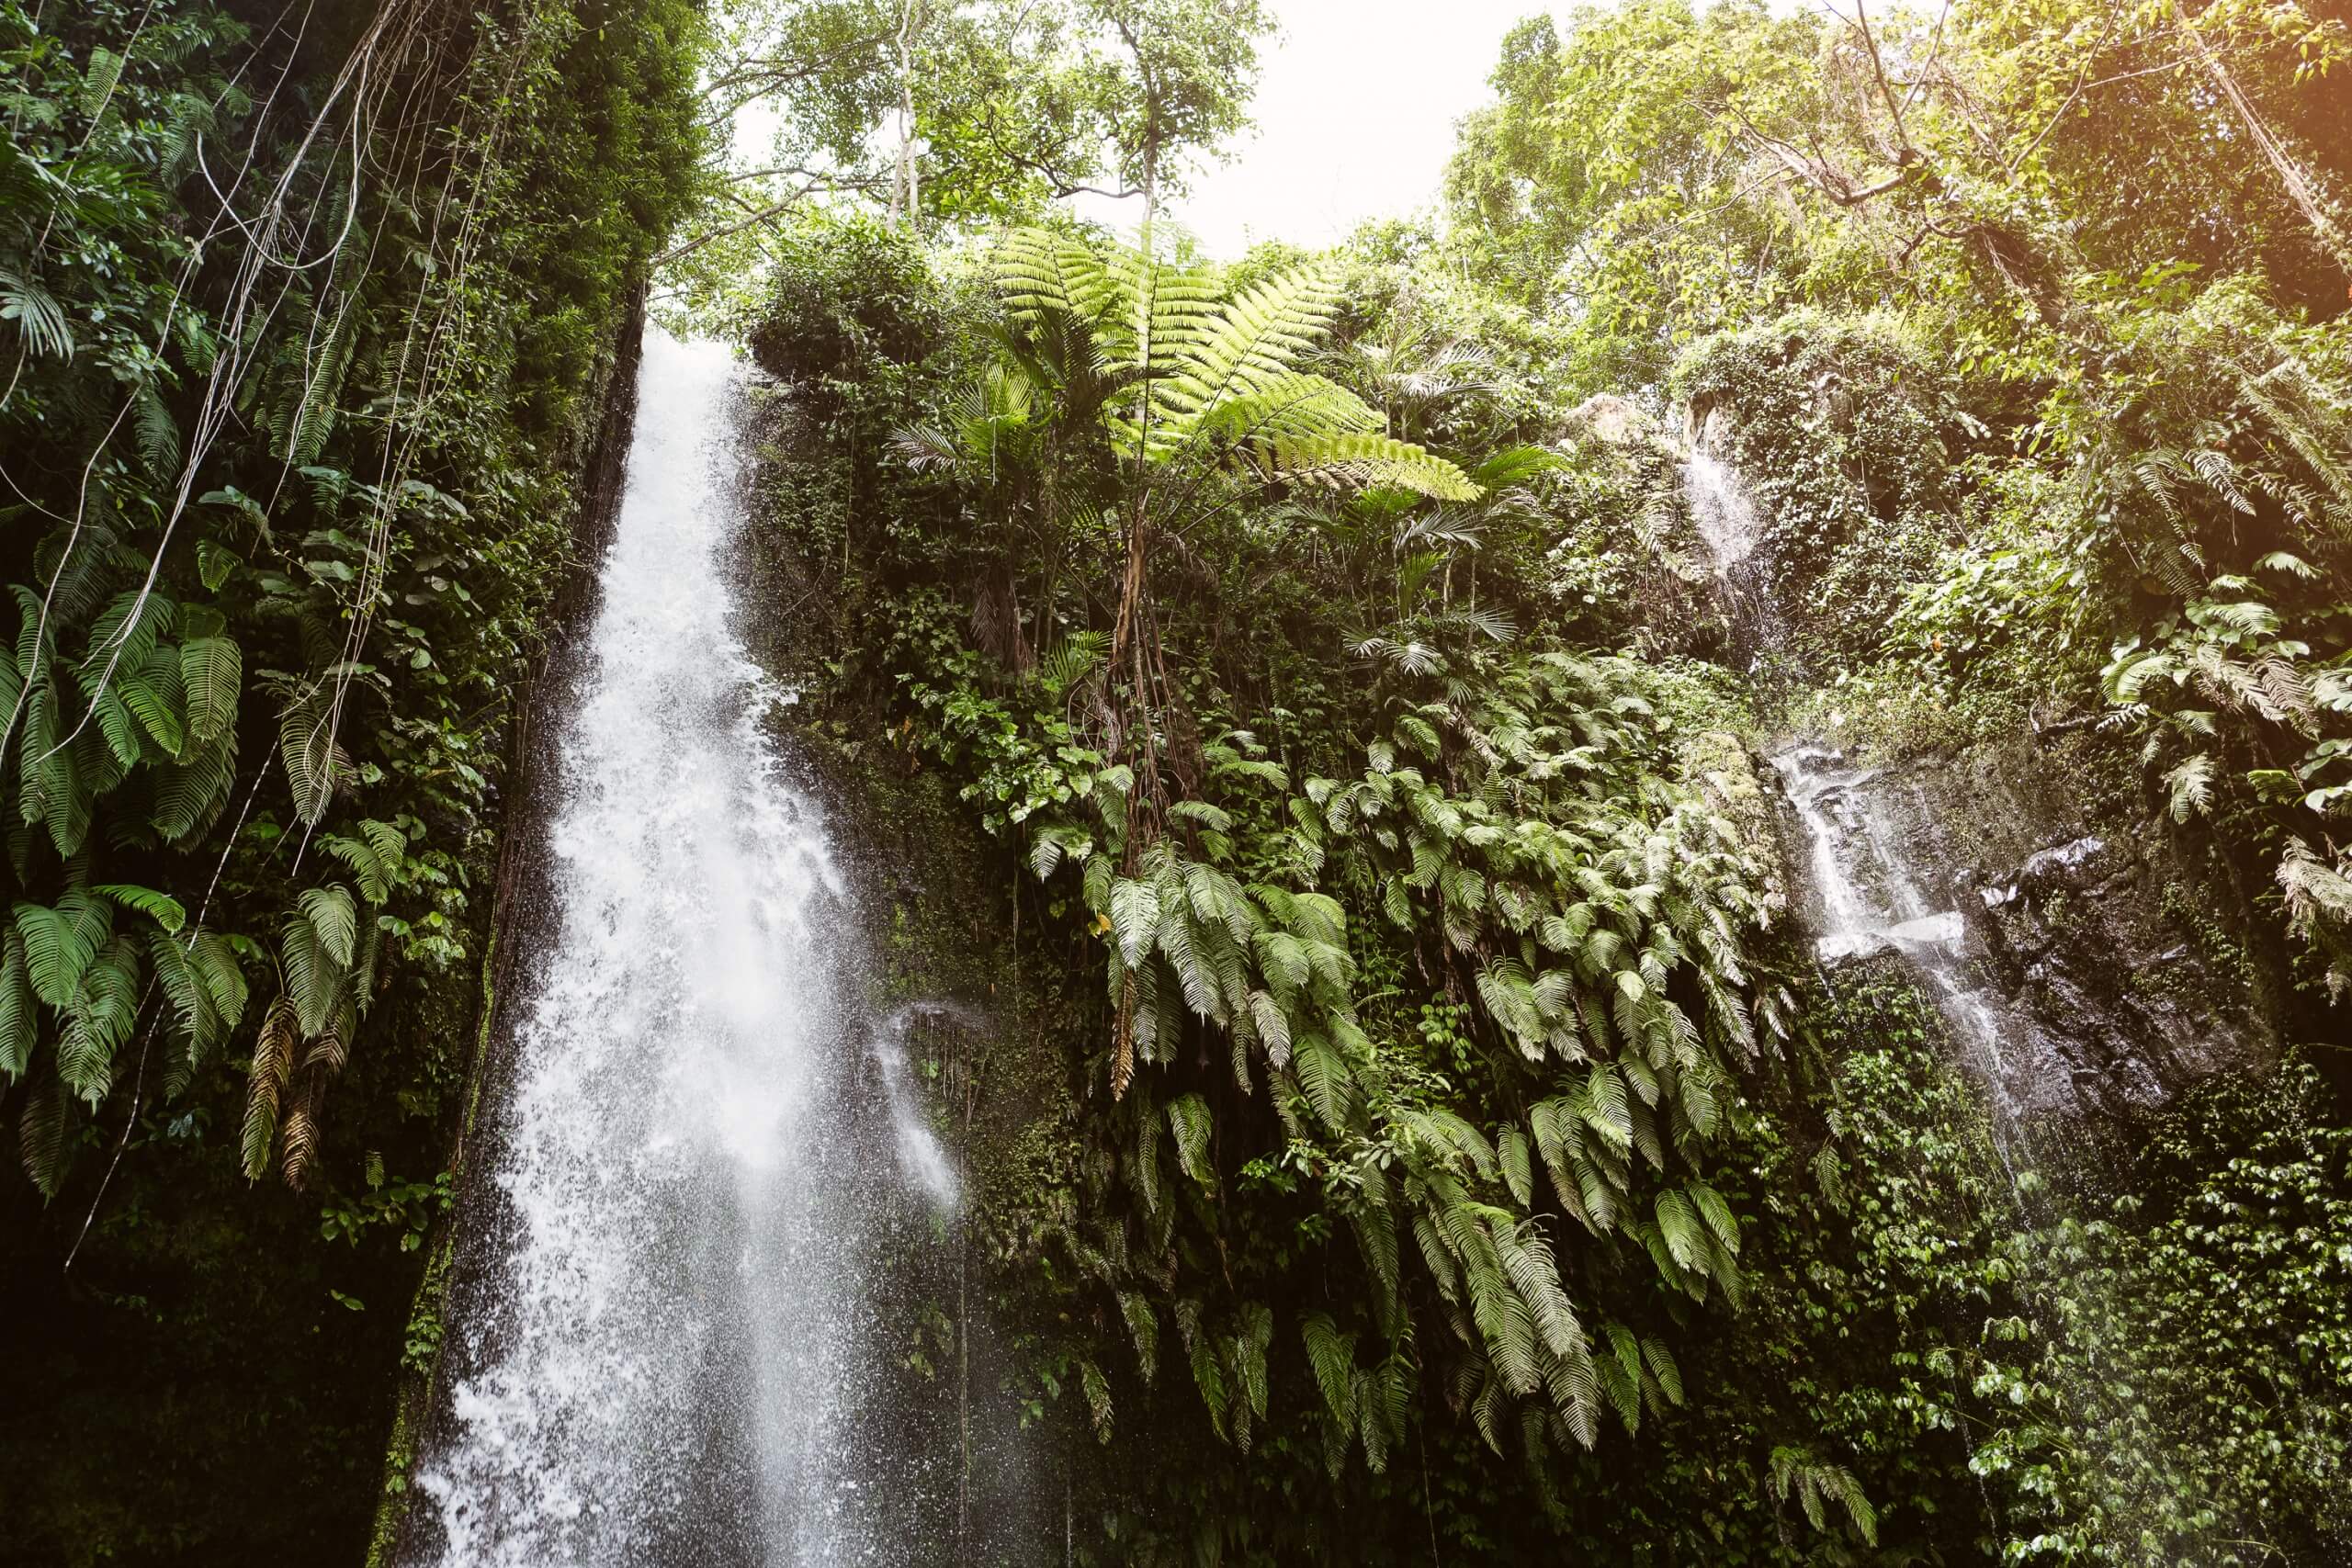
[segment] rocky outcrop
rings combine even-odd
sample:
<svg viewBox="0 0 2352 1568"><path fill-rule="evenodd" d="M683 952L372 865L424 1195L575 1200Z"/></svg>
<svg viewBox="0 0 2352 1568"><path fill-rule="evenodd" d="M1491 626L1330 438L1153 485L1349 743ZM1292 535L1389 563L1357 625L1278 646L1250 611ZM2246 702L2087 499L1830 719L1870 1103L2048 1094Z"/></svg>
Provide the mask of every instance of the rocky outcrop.
<svg viewBox="0 0 2352 1568"><path fill-rule="evenodd" d="M2244 961L2217 921L2199 918L2189 869L2155 823L2135 831L2085 821L2030 740L1868 767L1819 745L1788 746L1774 756L1782 784L1784 845L1798 867L1817 956L1830 974L1853 960L1899 951L1922 973L2001 1113L2011 1122L2114 1117L2159 1106L2217 1071L2267 1065L2278 1051Z"/></svg>

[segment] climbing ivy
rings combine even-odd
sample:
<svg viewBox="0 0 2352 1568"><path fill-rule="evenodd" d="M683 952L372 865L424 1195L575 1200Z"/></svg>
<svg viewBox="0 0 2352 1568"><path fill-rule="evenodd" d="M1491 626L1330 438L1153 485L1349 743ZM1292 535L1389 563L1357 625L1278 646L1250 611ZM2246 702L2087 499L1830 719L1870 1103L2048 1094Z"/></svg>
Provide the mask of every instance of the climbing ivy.
<svg viewBox="0 0 2352 1568"><path fill-rule="evenodd" d="M0 508L7 604L0 661L0 789L9 821L0 976L0 1137L27 1178L5 1204L12 1409L57 1410L68 1368L90 1432L70 1464L25 1458L26 1428L7 1428L8 1468L28 1478L11 1541L56 1562L216 1548L331 1557L355 1535L378 1458L401 1307L421 1261L397 1245L433 1207L466 1068L472 964L483 957L507 739L571 549L581 478L648 255L681 208L700 142L690 96L703 22L696 4L300 6L0 3ZM262 1477L209 1460L150 1463L182 1419L209 1428L197 1453L227 1455L249 1423L269 1426L296 1503L251 1506ZM155 1488L137 1509L110 1500L126 1466ZM187 1416L154 1407L161 1387L186 1390ZM277 1177L304 1195L248 1190Z"/></svg>

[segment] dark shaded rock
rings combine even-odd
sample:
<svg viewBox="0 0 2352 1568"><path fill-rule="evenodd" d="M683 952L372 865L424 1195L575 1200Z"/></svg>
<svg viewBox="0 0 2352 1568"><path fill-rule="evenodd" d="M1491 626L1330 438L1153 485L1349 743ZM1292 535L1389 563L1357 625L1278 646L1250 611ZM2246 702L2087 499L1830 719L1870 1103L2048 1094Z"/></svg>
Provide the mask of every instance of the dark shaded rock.
<svg viewBox="0 0 2352 1568"><path fill-rule="evenodd" d="M1784 849L1802 886L1802 906L1826 967L1899 952L1919 971L2006 1120L2013 1124L2114 1117L2162 1105L2219 1071L2267 1066L2278 1053L2249 970L2213 921L2198 919L2189 868L2156 822L2096 831L2030 740L1864 767L1823 746L1793 745L1778 752Z"/></svg>

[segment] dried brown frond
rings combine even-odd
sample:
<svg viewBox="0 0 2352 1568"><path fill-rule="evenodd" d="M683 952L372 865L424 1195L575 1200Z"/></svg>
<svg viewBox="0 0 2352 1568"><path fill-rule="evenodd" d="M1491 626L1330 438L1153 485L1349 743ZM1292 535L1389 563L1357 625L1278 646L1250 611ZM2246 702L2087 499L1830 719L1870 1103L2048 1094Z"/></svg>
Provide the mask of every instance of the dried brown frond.
<svg viewBox="0 0 2352 1568"><path fill-rule="evenodd" d="M292 1068L292 1058L299 1042L299 1030L292 1004L283 995L272 1004L255 1041L249 1075L248 1100L243 1132L243 1161L249 1179L256 1179L266 1168L277 1140L281 1099Z"/></svg>
<svg viewBox="0 0 2352 1568"><path fill-rule="evenodd" d="M284 1126L282 1169L288 1187L300 1190L305 1187L316 1157L318 1138L317 1120L325 1079L316 1072L305 1072L300 1089L287 1114Z"/></svg>

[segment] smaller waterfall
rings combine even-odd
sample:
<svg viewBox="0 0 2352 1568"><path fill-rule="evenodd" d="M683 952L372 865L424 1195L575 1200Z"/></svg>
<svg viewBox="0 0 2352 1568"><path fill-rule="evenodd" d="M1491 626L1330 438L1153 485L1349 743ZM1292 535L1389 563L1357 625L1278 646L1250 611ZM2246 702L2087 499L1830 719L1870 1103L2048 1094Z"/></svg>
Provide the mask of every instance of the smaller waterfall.
<svg viewBox="0 0 2352 1568"><path fill-rule="evenodd" d="M1713 449L1722 439L1720 413L1695 423L1683 468L1684 489L1695 525L1714 566L1716 597L1731 630L1731 649L1750 674L1760 674L1775 662L1785 663L1792 654L1791 638L1775 593L1770 556L1763 547L1763 530L1752 501L1736 468Z"/></svg>
<svg viewBox="0 0 2352 1568"><path fill-rule="evenodd" d="M1842 753L1805 740L1780 748L1770 758L1804 840L1816 956L1826 967L1884 953L1899 953L1927 981L1970 1066L1987 1089L2004 1158L2015 1157L2026 1114L2049 1100L2044 1074L2064 1070L2064 1059L2032 1020L2013 1006L1994 980L1949 874L1939 889L1909 852L1904 829L1887 811L1886 781L1878 769L1850 765ZM1996 889L1976 895L1987 903L2000 896Z"/></svg>
<svg viewBox="0 0 2352 1568"><path fill-rule="evenodd" d="M1954 868L1922 865L1909 832L1887 809L1899 784L1808 737L1781 746L1770 758L1801 834L1817 955L1826 967L1889 952L1903 956L1925 980L1973 1070L1986 1088L2006 1159L2021 1138L2025 1116L2071 1094L2072 1078L2063 1055L2022 1010L2013 1007L1992 976L1977 928L1962 907ZM1764 528L1739 473L1719 450L1726 443L1721 410L1693 421L1682 477L1694 522L1713 559L1719 603L1732 628L1732 647L1760 684L1777 684L1801 677Z"/></svg>
<svg viewBox="0 0 2352 1568"><path fill-rule="evenodd" d="M892 1127L901 1179L912 1188L923 1192L944 1209L953 1209L959 1201L961 1185L956 1168L922 1111L909 1078L908 1035L917 1022L928 1018L943 1018L958 1024L971 1022L953 1009L935 1004L918 1004L900 1009L880 1022L870 1052L879 1078L885 1108Z"/></svg>
<svg viewBox="0 0 2352 1568"><path fill-rule="evenodd" d="M1696 526L1709 549L1720 579L1726 579L1755 554L1759 529L1753 507L1731 469L1702 443L1694 445L1686 461L1685 477Z"/></svg>

